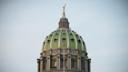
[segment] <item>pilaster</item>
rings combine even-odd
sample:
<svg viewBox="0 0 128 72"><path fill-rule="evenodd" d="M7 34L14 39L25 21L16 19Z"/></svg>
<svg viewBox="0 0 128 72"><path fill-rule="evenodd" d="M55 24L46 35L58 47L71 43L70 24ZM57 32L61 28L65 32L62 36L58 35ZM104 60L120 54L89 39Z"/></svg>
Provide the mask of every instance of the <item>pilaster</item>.
<svg viewBox="0 0 128 72"><path fill-rule="evenodd" d="M47 59L47 68L46 66L47 71L50 71L50 56L48 56Z"/></svg>

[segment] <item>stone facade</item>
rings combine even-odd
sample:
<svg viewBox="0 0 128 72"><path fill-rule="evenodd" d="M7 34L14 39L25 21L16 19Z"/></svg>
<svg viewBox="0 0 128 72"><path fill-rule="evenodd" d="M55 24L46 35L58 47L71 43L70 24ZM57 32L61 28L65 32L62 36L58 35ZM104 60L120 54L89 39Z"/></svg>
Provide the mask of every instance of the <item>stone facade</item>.
<svg viewBox="0 0 128 72"><path fill-rule="evenodd" d="M65 48L63 49L51 49L47 51L42 52L39 59L37 59L38 67L38 72L90 72L90 60L87 55L87 53L79 51L78 49L71 49Z"/></svg>

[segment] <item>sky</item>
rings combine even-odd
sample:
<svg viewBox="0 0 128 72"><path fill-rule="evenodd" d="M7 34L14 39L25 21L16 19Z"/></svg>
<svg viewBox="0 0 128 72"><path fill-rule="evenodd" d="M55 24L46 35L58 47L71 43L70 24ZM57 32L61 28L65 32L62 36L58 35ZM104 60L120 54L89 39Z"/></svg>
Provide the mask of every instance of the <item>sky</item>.
<svg viewBox="0 0 128 72"><path fill-rule="evenodd" d="M37 63L36 59L39 58L43 42L46 36L50 34L50 33L58 28L58 24L59 20L62 15L62 7L66 2L66 16L68 19L70 23L70 28L82 36L86 44L88 55L91 59L91 72L128 72L128 39L128 0L0 0L0 72L37 72Z"/></svg>

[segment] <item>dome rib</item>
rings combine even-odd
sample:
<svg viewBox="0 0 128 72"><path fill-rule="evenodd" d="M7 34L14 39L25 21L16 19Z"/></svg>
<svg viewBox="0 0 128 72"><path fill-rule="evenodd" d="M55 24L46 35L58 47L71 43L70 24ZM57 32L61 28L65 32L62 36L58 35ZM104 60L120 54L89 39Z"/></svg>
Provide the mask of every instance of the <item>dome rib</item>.
<svg viewBox="0 0 128 72"><path fill-rule="evenodd" d="M52 34L50 45L50 50L52 48L52 44L55 33L54 31Z"/></svg>
<svg viewBox="0 0 128 72"><path fill-rule="evenodd" d="M46 45L47 44L43 44L42 52L44 49L45 51ZM45 40L44 42L46 43Z"/></svg>
<svg viewBox="0 0 128 72"><path fill-rule="evenodd" d="M58 48L60 48L60 44L62 43L60 43L61 37L61 32L59 32L58 43ZM61 30L60 29L60 31L61 31Z"/></svg>
<svg viewBox="0 0 128 72"><path fill-rule="evenodd" d="M84 47L82 38L79 36L79 38L81 42L82 46L81 49L84 50Z"/></svg>
<svg viewBox="0 0 128 72"><path fill-rule="evenodd" d="M75 40L76 45L75 43L76 46L74 47L77 49L78 46L76 37L74 33L74 32L71 31L72 34Z"/></svg>
<svg viewBox="0 0 128 72"><path fill-rule="evenodd" d="M69 48L69 43L70 39L69 41L69 35L68 30L66 30L67 38L67 48Z"/></svg>

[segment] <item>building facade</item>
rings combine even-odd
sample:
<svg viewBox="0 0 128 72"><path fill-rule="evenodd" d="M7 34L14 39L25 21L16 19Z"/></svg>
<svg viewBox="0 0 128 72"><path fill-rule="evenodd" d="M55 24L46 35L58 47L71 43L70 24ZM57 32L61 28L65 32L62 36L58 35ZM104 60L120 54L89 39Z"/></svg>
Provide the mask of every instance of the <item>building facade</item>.
<svg viewBox="0 0 128 72"><path fill-rule="evenodd" d="M38 67L38 72L90 72L90 58L88 58L88 52L87 54L85 43L81 36L79 35L69 27L69 22L65 15L65 7L63 7L63 14L58 24L59 25L57 30L53 31L50 35L46 36L45 41L43 43L42 52L40 54L40 58L37 59Z"/></svg>

